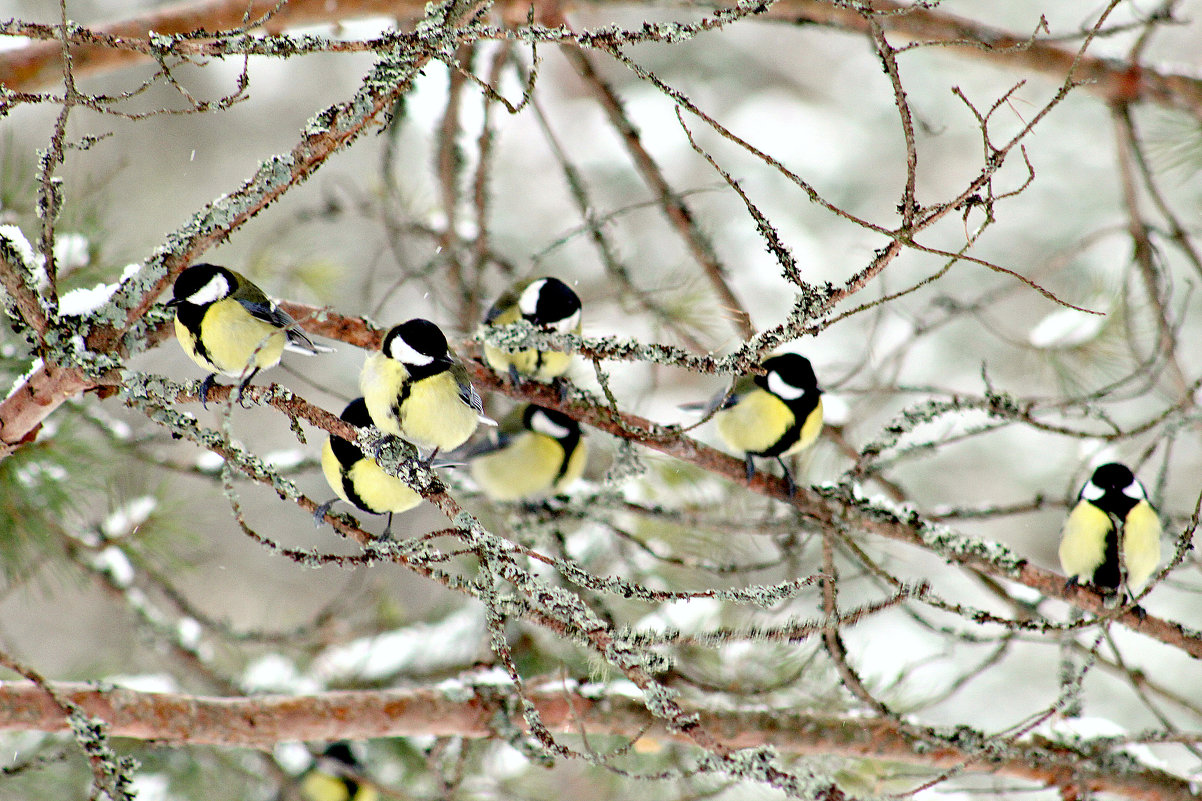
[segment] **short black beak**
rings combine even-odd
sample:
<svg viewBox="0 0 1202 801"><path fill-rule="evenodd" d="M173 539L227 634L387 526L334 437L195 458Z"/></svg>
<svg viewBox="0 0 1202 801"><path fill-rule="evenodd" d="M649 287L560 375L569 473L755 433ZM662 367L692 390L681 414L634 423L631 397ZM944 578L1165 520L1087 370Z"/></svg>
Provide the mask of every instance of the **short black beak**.
<svg viewBox="0 0 1202 801"><path fill-rule="evenodd" d="M174 307L179 305L184 301L179 298L173 298L165 303L166 307Z"/></svg>

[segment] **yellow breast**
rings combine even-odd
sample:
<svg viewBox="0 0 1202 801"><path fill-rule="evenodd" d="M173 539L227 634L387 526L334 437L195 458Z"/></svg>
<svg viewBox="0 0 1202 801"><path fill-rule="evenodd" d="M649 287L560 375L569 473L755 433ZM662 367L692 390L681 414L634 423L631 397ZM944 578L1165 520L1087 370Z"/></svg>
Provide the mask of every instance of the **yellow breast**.
<svg viewBox="0 0 1202 801"><path fill-rule="evenodd" d="M400 363L379 353L373 353L367 357L360 375L360 387L369 415L376 426L384 432L397 436L402 436L399 420L393 410L402 386L409 380L409 373Z"/></svg>
<svg viewBox="0 0 1202 801"><path fill-rule="evenodd" d="M1075 507L1064 524L1059 550L1059 556L1062 568L1066 575L1084 582L1092 582L1095 571L1104 563L1106 535L1113 529L1109 516L1091 503L1082 500Z"/></svg>
<svg viewBox="0 0 1202 801"><path fill-rule="evenodd" d="M176 318L175 325L177 337L186 353L203 369L235 377L251 370L269 368L279 363L286 340L285 331L254 317L236 301L227 299L215 303L208 307L202 320L201 329L206 356L201 354L195 337Z"/></svg>
<svg viewBox="0 0 1202 801"><path fill-rule="evenodd" d="M741 398L737 404L716 414L714 418L718 433L731 450L755 454L766 451L775 446L792 424L793 415L788 406L778 398L762 389L756 388Z"/></svg>
<svg viewBox="0 0 1202 801"><path fill-rule="evenodd" d="M559 443L551 437L527 431L518 435L505 448L472 460L470 468L473 477L479 487L493 500L508 501L534 498L547 494L553 487L563 462L563 450Z"/></svg>
<svg viewBox="0 0 1202 801"><path fill-rule="evenodd" d="M815 407L810 413L802 425L797 442L781 455L790 455L801 451L813 444L821 432L824 420L822 402L820 397Z"/></svg>
<svg viewBox="0 0 1202 801"><path fill-rule="evenodd" d="M502 374L508 373L510 365L521 375L543 382L548 382L566 372L573 357L569 354L557 351L542 351L531 349L510 353L486 344L484 348L485 359L492 369Z"/></svg>
<svg viewBox="0 0 1202 801"><path fill-rule="evenodd" d="M360 385L369 414L374 422L381 430L401 437L423 449L449 450L459 446L471 436L478 424L477 412L460 399L458 383L448 371L416 381L411 381L408 372L400 362L377 353L368 357L361 374ZM407 383L409 391L397 414L397 403Z"/></svg>
<svg viewBox="0 0 1202 801"><path fill-rule="evenodd" d="M1140 501L1127 515L1124 523L1122 542L1123 557L1127 571L1128 582L1133 588L1143 585L1159 565L1161 554L1161 524L1155 511L1147 501Z"/></svg>
<svg viewBox="0 0 1202 801"><path fill-rule="evenodd" d="M310 771L304 778L301 784L301 796L306 801L377 801L379 797L378 791L369 784L360 784L356 792L352 796L350 786L345 779L316 771Z"/></svg>
<svg viewBox="0 0 1202 801"><path fill-rule="evenodd" d="M343 480L342 469L327 439L322 454L322 466L325 477L330 486L341 499L364 511L377 514L406 512L420 504L421 496L398 478L387 473L373 460L365 457L354 463L346 474L357 498L348 497Z"/></svg>

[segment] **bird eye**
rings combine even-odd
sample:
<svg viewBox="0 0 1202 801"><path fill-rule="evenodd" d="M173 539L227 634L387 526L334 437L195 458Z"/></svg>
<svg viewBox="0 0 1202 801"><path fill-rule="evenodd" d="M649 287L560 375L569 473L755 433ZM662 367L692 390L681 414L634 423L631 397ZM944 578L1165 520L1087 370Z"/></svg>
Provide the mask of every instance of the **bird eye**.
<svg viewBox="0 0 1202 801"><path fill-rule="evenodd" d="M1123 489L1123 494L1133 499L1139 500L1143 500L1146 496L1145 492L1141 484L1137 481L1131 481L1133 482Z"/></svg>
<svg viewBox="0 0 1202 801"><path fill-rule="evenodd" d="M1084 485L1080 494L1081 498L1092 501L1102 498L1105 494L1105 490L1095 484L1091 480Z"/></svg>

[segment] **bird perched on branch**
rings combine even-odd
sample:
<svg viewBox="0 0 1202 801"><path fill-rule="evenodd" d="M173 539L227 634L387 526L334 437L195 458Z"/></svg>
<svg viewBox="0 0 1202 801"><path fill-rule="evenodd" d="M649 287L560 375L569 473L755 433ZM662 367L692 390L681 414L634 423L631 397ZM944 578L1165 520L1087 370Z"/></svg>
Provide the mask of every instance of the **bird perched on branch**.
<svg viewBox="0 0 1202 801"><path fill-rule="evenodd" d="M346 742L337 742L329 745L300 779L300 790L303 801L377 801L379 793L373 785L364 779L362 766Z"/></svg>
<svg viewBox="0 0 1202 801"><path fill-rule="evenodd" d="M483 415L482 400L471 383L466 368L457 360L438 326L427 320L415 318L392 328L385 336L380 351L369 355L360 374L360 386L371 420L384 432L401 437L421 449L431 450L427 462L440 450L448 450L458 447L474 433L478 424L496 425L495 421Z"/></svg>
<svg viewBox="0 0 1202 801"><path fill-rule="evenodd" d="M808 447L817 439L823 424L821 393L810 360L798 354L785 352L762 361L765 374L745 376L736 381L730 390L701 405L708 413L716 408L714 419L719 434L729 448L744 453L747 481L751 481L755 471L754 457L774 457L783 469L790 496L795 492L795 483L783 459Z"/></svg>
<svg viewBox="0 0 1202 801"><path fill-rule="evenodd" d="M498 298L486 315L483 325L487 327L508 325L522 318L541 330L581 334L582 303L576 293L565 282L553 277L541 277L515 285ZM485 361L497 372L508 375L512 383L517 383L522 375L544 383L558 380L568 368L572 358L569 353L531 348L511 353L495 346L484 344Z"/></svg>
<svg viewBox="0 0 1202 801"><path fill-rule="evenodd" d="M324 445L322 453L322 467L325 478L338 497L365 512L373 514L388 514L388 522L384 532L384 539L390 538L393 514L410 510L421 502L421 496L398 478L385 472L374 460L366 456L355 443L331 434ZM372 422L363 398L356 398L347 405L340 416L342 420L357 427L369 426ZM315 524L319 525L337 498L321 505L314 513Z"/></svg>
<svg viewBox="0 0 1202 801"><path fill-rule="evenodd" d="M1064 524L1059 549L1059 558L1070 585L1088 582L1106 594L1116 594L1124 585L1129 590L1143 586L1160 562L1161 523L1156 512L1149 502L1144 488L1128 467L1118 463L1108 463L1099 466L1078 493L1078 500Z"/></svg>
<svg viewBox="0 0 1202 801"><path fill-rule="evenodd" d="M243 377L238 386L238 399L259 370L278 365L285 348L310 355L331 350L317 345L299 329L297 322L267 297L259 287L237 272L211 264L195 264L182 271L174 283L173 297L166 305L175 309L175 332L184 352L209 373L201 384L199 396L203 406L207 406L207 396L218 373L233 377Z"/></svg>
<svg viewBox="0 0 1202 801"><path fill-rule="evenodd" d="M587 459L587 446L578 423L569 416L554 410L531 404L517 408L501 422L500 427L490 439L470 448L459 457L470 460L471 475L483 492L494 500L506 501L527 500L560 493L582 476Z"/></svg>

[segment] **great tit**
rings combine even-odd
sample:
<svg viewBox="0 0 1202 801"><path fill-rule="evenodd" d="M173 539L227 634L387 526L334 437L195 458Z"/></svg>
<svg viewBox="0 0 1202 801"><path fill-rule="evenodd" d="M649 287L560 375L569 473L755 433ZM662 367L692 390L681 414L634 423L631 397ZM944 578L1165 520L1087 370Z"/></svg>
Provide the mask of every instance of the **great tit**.
<svg viewBox="0 0 1202 801"><path fill-rule="evenodd" d="M481 421L491 426L497 423L483 415L482 400L472 385L466 370L449 349L445 336L435 324L423 319L413 319L392 328L384 337L381 350L367 357L360 376L360 387L371 419L383 432L399 436L421 449L432 450L429 458L439 451L456 448L472 435Z"/></svg>
<svg viewBox="0 0 1202 801"><path fill-rule="evenodd" d="M362 766L346 742L336 742L327 747L300 779L300 792L304 801L377 801L379 794L376 788L364 779Z"/></svg>
<svg viewBox="0 0 1202 801"><path fill-rule="evenodd" d="M388 523L384 532L384 539L390 538L393 514L410 510L420 504L421 496L398 478L387 473L373 460L365 455L355 443L330 434L322 450L322 467L326 480L338 497L363 511L374 514L388 514ZM341 419L357 427L370 426L372 422L363 398L357 398L349 403L340 415ZM314 513L315 523L319 526L337 498L320 506Z"/></svg>
<svg viewBox="0 0 1202 801"><path fill-rule="evenodd" d="M1146 491L1128 467L1118 463L1107 463L1098 467L1079 492L1077 502L1064 524L1059 549L1059 558L1070 585L1080 582L1092 584L1106 594L1114 594L1123 585L1124 573L1128 589L1142 586L1158 566L1160 559L1161 524L1156 512L1147 500Z"/></svg>
<svg viewBox="0 0 1202 801"><path fill-rule="evenodd" d="M794 481L782 458L808 448L815 441L823 426L823 407L815 374L808 359L798 354L784 353L762 361L766 374L744 376L736 382L729 392L717 398L709 407L720 406L714 417L718 432L729 448L745 453L747 481L751 481L755 471L754 457L774 457L782 467L790 496L795 492Z"/></svg>
<svg viewBox="0 0 1202 801"><path fill-rule="evenodd" d="M518 284L499 297L488 312L484 320L484 326L503 326L523 319L544 330L562 333L580 333L582 305L578 296L566 283L554 277L541 277ZM522 375L544 383L558 379L570 365L571 355L563 352L528 349L513 353L485 344L484 355L487 362L495 371L508 375L513 383L517 383Z"/></svg>
<svg viewBox="0 0 1202 801"><path fill-rule="evenodd" d="M502 422L494 437L462 455L470 461L470 473L480 489L493 500L504 501L528 500L560 493L582 476L587 459L587 446L578 423L570 417L557 411L531 404L517 409Z"/></svg>
<svg viewBox="0 0 1202 801"><path fill-rule="evenodd" d="M297 322L266 296L261 289L237 272L211 264L195 264L181 272L174 283L173 298L165 304L176 309L175 327L177 338L186 354L209 373L201 384L200 399L204 407L217 373L233 377L245 376L238 387L238 398L260 369L272 367L279 363L284 348L310 354L330 350L316 345L299 329Z"/></svg>

